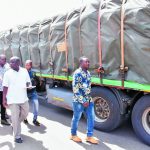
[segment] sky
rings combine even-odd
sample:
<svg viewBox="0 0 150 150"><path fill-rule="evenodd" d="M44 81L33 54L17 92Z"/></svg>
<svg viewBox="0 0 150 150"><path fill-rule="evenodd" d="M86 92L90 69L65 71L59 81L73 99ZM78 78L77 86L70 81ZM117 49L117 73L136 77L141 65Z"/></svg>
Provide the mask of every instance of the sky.
<svg viewBox="0 0 150 150"><path fill-rule="evenodd" d="M35 22L36 21L45 19L55 15L56 14L67 12L72 9L81 7L81 5L86 3L90 0L0 0L0 31L2 31L7 29L12 28L18 25Z"/></svg>

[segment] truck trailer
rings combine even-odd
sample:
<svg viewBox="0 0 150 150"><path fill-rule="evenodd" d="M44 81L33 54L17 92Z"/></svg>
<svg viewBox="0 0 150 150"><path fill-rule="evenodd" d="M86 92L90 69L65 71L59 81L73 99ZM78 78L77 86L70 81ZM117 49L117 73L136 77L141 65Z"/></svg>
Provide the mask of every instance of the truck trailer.
<svg viewBox="0 0 150 150"><path fill-rule="evenodd" d="M43 82L45 86L44 88L38 87L38 91L39 91L45 88L49 103L72 110L72 99L73 95L72 90L72 77L73 73L79 66L79 57L84 56L88 57L90 61L90 70L92 77L92 96L94 101L95 117L95 128L107 132L111 131L119 127L127 118L131 118L133 128L137 136L145 143L150 145L150 62L150 0L94 0L89 4L81 7L81 8L73 10L65 14L60 14L44 20L35 22L30 24L20 25L8 30L0 32L0 53L6 55L8 62L10 57L17 56L21 59L22 67L27 59L31 59L33 63L33 68L42 83Z"/></svg>

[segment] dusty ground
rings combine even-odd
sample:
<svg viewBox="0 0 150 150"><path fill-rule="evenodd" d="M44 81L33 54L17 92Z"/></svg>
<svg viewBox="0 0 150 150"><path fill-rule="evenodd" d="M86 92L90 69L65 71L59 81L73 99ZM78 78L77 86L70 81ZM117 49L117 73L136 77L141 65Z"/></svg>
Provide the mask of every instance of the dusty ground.
<svg viewBox="0 0 150 150"><path fill-rule="evenodd" d="M72 112L64 109L53 106L47 107L40 105L40 108L39 121L43 124L39 127L37 127L32 124L32 115L31 110L28 117L28 119L30 123L27 127L26 125L22 123L22 136L25 142L21 144L17 144L13 142L12 131L11 127L5 126L0 125L0 150L40 150L81 150L120 150L149 150L149 147L141 142L136 136L132 130L130 123L130 122L121 127L115 131L110 133L106 133L95 130L95 136L100 139L100 144L98 145L92 145L88 143L85 142L86 123L84 119L82 118L79 125L79 130L78 135L83 139L83 143L79 144L73 142L73 141L69 140L70 132L70 124L72 116Z"/></svg>

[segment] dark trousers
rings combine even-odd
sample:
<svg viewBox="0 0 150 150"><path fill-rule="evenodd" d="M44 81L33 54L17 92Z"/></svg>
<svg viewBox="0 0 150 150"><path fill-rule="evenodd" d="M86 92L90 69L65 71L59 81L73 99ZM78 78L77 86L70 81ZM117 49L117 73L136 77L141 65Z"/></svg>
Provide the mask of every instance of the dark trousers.
<svg viewBox="0 0 150 150"><path fill-rule="evenodd" d="M4 107L2 103L3 103L3 93L4 92L0 91L0 98L1 112L1 120L6 119L5 116L6 108Z"/></svg>

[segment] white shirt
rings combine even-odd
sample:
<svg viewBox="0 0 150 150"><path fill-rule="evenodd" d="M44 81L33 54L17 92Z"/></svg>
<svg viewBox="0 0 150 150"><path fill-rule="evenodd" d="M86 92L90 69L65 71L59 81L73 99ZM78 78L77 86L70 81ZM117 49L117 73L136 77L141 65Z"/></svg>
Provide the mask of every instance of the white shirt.
<svg viewBox="0 0 150 150"><path fill-rule="evenodd" d="M19 71L18 72L12 69L10 69L4 74L3 81L3 86L8 87L7 95L6 96L7 100L7 104L18 104L26 102L28 99L27 94L26 83L29 82L31 83L29 75L26 69L21 67L19 67Z"/></svg>
<svg viewBox="0 0 150 150"><path fill-rule="evenodd" d="M2 82L4 74L9 68L10 70L10 67L8 63L7 63L3 66L4 67L0 66L0 91L4 91L3 90Z"/></svg>

